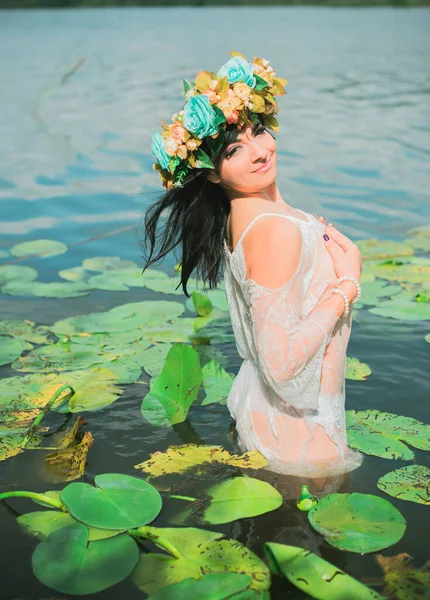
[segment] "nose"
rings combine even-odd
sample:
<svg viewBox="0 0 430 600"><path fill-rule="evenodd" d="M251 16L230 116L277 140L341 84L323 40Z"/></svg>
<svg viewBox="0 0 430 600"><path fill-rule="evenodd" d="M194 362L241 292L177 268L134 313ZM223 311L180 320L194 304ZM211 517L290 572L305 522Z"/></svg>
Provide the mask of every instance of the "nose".
<svg viewBox="0 0 430 600"><path fill-rule="evenodd" d="M251 158L253 162L265 162L269 159L269 154L268 150L255 139L253 139L251 147Z"/></svg>

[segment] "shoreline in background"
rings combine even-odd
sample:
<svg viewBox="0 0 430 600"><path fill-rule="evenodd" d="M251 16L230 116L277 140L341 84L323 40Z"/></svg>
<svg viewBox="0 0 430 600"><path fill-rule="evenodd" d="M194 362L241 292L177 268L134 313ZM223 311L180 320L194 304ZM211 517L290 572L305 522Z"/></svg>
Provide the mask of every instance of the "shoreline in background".
<svg viewBox="0 0 430 600"><path fill-rule="evenodd" d="M392 7L409 8L430 6L430 0L0 0L0 9L31 9L54 8L84 8L107 7L174 7L185 6L194 7L211 6L236 7L241 6L245 7L260 6L287 6L340 7Z"/></svg>

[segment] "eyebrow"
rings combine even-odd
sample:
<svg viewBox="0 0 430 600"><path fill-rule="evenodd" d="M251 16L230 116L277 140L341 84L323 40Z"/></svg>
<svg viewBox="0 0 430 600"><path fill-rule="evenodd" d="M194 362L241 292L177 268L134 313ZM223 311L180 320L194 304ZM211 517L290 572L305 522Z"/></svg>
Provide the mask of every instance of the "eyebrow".
<svg viewBox="0 0 430 600"><path fill-rule="evenodd" d="M256 123L254 123L252 127L252 132L254 135L256 131L259 126L264 127L264 126L262 123L258 122ZM229 143L224 150L224 153L228 151L228 148L232 145L238 143L240 143L241 140L236 139L235 141ZM239 135L241 135L240 133Z"/></svg>

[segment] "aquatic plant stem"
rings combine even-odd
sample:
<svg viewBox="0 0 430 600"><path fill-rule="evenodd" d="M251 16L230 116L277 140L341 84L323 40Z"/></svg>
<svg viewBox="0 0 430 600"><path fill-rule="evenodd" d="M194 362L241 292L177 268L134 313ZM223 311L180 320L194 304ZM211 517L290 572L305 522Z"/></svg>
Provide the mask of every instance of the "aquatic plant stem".
<svg viewBox="0 0 430 600"><path fill-rule="evenodd" d="M13 491L0 494L0 500L12 497L26 497L37 500L41 501L54 507L58 509L65 510L65 508L61 502L55 500L44 494L27 491Z"/></svg>
<svg viewBox="0 0 430 600"><path fill-rule="evenodd" d="M29 428L21 444L21 447L24 448L30 440L34 433L36 429L40 424L43 419L54 403L65 389L70 389L72 396L75 392L74 389L68 384L64 384L56 390L56 391L33 422Z"/></svg>
<svg viewBox="0 0 430 600"><path fill-rule="evenodd" d="M170 494L169 497L169 498L173 498L188 501L193 502L197 500L196 498L185 496L178 495L174 495Z"/></svg>
<svg viewBox="0 0 430 600"><path fill-rule="evenodd" d="M154 527L143 526L133 530L129 530L129 534L136 537L142 537L149 540L153 541L160 547L164 549L173 556L178 559L182 557L176 548L172 544L157 533L158 529Z"/></svg>

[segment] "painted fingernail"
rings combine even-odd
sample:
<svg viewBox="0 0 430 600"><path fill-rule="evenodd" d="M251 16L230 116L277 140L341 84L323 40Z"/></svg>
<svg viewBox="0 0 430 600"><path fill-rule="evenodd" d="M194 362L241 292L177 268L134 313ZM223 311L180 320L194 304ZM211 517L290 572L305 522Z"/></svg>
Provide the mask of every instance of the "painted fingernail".
<svg viewBox="0 0 430 600"><path fill-rule="evenodd" d="M326 241L330 239L328 235L327 234L323 234L323 237Z"/></svg>

